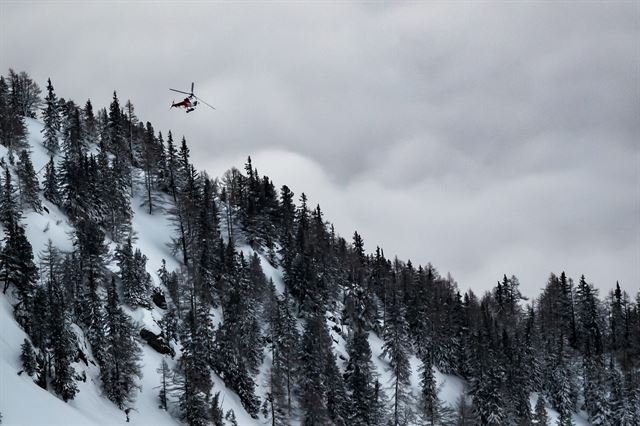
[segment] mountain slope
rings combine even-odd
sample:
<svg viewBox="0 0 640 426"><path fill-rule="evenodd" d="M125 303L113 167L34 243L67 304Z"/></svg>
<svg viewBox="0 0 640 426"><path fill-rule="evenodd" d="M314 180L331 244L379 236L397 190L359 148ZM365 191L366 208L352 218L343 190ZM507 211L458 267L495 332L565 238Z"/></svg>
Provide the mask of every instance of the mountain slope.
<svg viewBox="0 0 640 426"><path fill-rule="evenodd" d="M305 194L295 194L285 185L278 189L268 176L260 176L248 157L242 172L234 167L215 180L194 168L188 144L139 121L129 100L122 108L115 91L110 106L94 111L90 100L82 107L56 96L50 80L43 108L29 74L9 72L8 82L0 75L0 230L5 237L0 245L0 280L5 290L0 308L0 412L8 424L98 424L275 425L389 426L471 424L545 424L544 417L561 424L640 424L640 293L633 299L619 287L604 297L584 276L575 282L564 273L551 273L539 296L529 302L520 294L518 277L504 275L493 289L480 296L462 291L451 275L442 276L435 267L386 257L382 248L369 245L357 231L349 240L337 234L319 206L311 207Z"/></svg>
<svg viewBox="0 0 640 426"><path fill-rule="evenodd" d="M85 374L88 380L79 383L80 392L72 402L65 403L52 394L36 386L26 374L20 375L19 347L26 336L13 317L9 297L2 297L1 322L2 326L0 358L1 390L0 406L5 424L52 424L78 425L119 424L125 419L125 414L102 396L96 367L78 362L72 364L79 375ZM155 193L156 207L154 214L149 214L144 204L141 171L137 169L134 174L133 219L134 246L138 248L148 257L147 270L156 284L160 284L156 272L164 260L169 270L179 269L180 263L169 249L175 226L170 212L174 207L169 197ZM179 424L174 418L158 407L158 389L160 379L156 371L163 357L147 345L143 343L143 377L134 410L129 413L131 424ZM72 250L71 236L73 228L65 214L60 209L43 199L46 210L40 213L28 211L23 219L35 254L41 252L49 240L62 251ZM244 409L237 395L227 388L218 376L214 375L214 392L221 391L223 411L233 410L240 425L262 424L263 420L253 419ZM372 331L369 336L376 373L384 388L391 389L393 382L388 361L382 355L383 341ZM465 391L466 383L457 377L436 372L440 398L452 407ZM41 171L48 161L47 153L42 143L41 133L42 123L28 119L29 144L35 169ZM159 333L158 322L162 317L163 310L155 306L152 310L140 308L126 310L138 326ZM339 366L344 371L347 359L346 342L341 334L334 332L340 326L328 318L328 324L334 343L334 350L340 359ZM271 265L263 255L259 254L264 274L272 280L279 295L284 291L282 270ZM270 355L267 351L258 376L256 394L262 399L266 397ZM411 393L419 395L418 359L412 356ZM255 251L249 246L243 246L238 249L249 258ZM217 309L214 321L218 324L222 319L222 313ZM587 424L582 417L574 416L576 424ZM112 261L108 266L116 273L118 268ZM333 318L339 317L340 311L327 316ZM163 356L171 365L175 364L174 360ZM553 419L557 414L550 409L549 413ZM76 327L77 336L82 337L82 332ZM115 243L110 243L111 250L115 250ZM36 411L28 406L38 406ZM1 153L6 157L6 149Z"/></svg>

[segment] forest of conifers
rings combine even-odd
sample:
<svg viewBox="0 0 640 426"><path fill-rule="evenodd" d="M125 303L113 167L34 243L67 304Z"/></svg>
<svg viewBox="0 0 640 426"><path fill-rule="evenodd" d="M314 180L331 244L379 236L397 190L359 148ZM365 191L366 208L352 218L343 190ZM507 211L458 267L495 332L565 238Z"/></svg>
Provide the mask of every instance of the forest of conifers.
<svg viewBox="0 0 640 426"><path fill-rule="evenodd" d="M550 274L537 297L526 299L521 295L517 276L497 276L494 289L482 294L462 290L450 275L442 276L435 266L386 257L383 249L367 243L357 231L347 239L337 234L319 206L308 206L305 194L295 194L286 186L276 187L270 178L259 174L249 158L243 170L232 169L217 179L194 169L187 142L138 119L131 102L122 103L115 92L109 107L95 109L90 100L82 103L58 97L50 80L43 91L28 74L11 71L0 79L0 142L7 150L0 180L0 221L3 233L0 255L0 283L13 304L15 317L29 337L22 346L23 371L66 402L77 396L79 376L72 365L82 356L99 366L99 383L106 397L124 411L135 407L142 358L140 347L150 343L168 359L157 367L163 386L158 391L158 406L188 425L221 425L234 422L234 412L224 413L211 375L216 375L237 394L248 414L269 424L338 425L551 425L546 407L556 410L559 426L574 424L573 413L584 412L593 425L640 425L640 294L628 295L612 273L611 282L597 284L614 290L604 293L585 276L570 277L560 270ZM181 267L147 272L147 256L136 248L132 225L132 189L136 180L143 183L138 195L148 213L170 215L172 222L173 251ZM43 253L34 253L24 231L23 213L44 210L47 204L58 206L73 228L73 251L62 251L52 242ZM52 157L44 170L36 171L31 161L25 120L34 118L43 122L42 142ZM160 334L146 341L128 314L133 309L161 309ZM439 398L435 371L460 377L467 384L464 395L452 402ZM368 335L379 335L393 381L382 383L376 371ZM258 253L282 273L282 289L265 274ZM333 334L346 340L346 358L335 353ZM255 382L268 353L268 384ZM408 389L412 373L420 375L419 393ZM264 398L257 397L256 386L268 386Z"/></svg>

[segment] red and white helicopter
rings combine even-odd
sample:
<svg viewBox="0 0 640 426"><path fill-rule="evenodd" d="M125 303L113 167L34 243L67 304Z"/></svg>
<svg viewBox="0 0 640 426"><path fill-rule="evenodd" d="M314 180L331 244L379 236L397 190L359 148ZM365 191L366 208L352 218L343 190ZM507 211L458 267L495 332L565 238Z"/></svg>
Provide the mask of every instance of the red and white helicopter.
<svg viewBox="0 0 640 426"><path fill-rule="evenodd" d="M173 102L170 109L174 107L179 108L184 108L187 113L194 111L196 107L200 102L208 106L213 109L215 108L194 94L194 84L192 81L191 90L192 91L188 92L182 91L170 88L169 90L180 93L189 95L179 102Z"/></svg>

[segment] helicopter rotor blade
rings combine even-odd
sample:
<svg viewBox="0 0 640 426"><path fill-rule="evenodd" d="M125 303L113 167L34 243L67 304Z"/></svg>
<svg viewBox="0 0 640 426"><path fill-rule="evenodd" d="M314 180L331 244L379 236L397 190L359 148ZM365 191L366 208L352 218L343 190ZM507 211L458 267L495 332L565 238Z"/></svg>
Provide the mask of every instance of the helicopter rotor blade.
<svg viewBox="0 0 640 426"><path fill-rule="evenodd" d="M174 89L170 88L169 89L169 90L180 93L188 95L190 95L193 93L190 93Z"/></svg>
<svg viewBox="0 0 640 426"><path fill-rule="evenodd" d="M202 99L194 95L195 98L206 105L215 110L216 108L211 105Z"/></svg>
<svg viewBox="0 0 640 426"><path fill-rule="evenodd" d="M193 96L194 86L194 82L192 82L191 89L191 93Z"/></svg>

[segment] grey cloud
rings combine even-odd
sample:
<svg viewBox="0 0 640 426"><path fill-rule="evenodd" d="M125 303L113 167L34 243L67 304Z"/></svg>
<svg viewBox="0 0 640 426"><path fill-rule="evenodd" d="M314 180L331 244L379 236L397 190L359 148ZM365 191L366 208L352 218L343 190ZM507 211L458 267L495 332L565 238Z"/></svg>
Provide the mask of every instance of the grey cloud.
<svg viewBox="0 0 640 426"><path fill-rule="evenodd" d="M326 3L284 4L182 2L170 3L4 3L0 3L0 69L25 69L43 84L50 75L59 94L82 102L90 96L96 105L107 105L115 88L122 99L132 99L140 117L189 140L197 167L226 168L251 154L261 172L271 173L320 202L346 237L357 227L371 244L382 244L388 251L421 263L428 260L459 277L460 285L487 289L503 272L517 274L528 289L540 288L549 272L567 268L573 275L584 273L604 288L619 278L628 289L640 289L640 154L639 51L639 9L630 3L590 2L518 3L433 3L371 4ZM197 92L218 109L186 115L166 110L172 96L167 87L186 87L195 80Z"/></svg>

